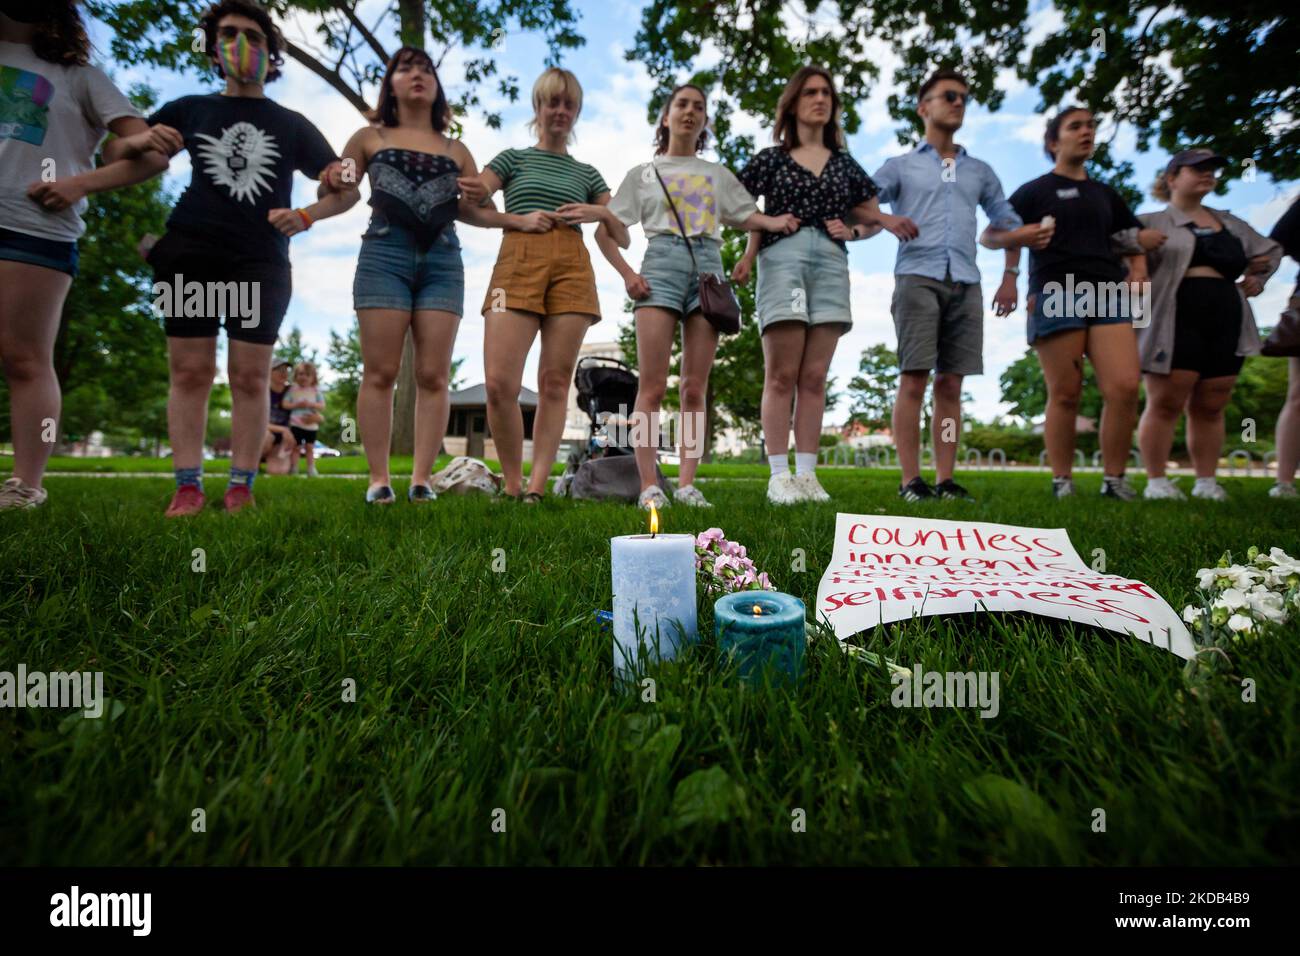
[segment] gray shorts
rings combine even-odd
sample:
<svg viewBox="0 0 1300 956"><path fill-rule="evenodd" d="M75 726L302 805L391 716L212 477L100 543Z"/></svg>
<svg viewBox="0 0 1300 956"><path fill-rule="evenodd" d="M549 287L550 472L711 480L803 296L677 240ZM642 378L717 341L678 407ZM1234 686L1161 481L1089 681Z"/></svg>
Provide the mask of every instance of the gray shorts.
<svg viewBox="0 0 1300 956"><path fill-rule="evenodd" d="M656 234L649 239L640 273L650 286L650 296L633 302L633 309L655 307L677 312L682 319L700 310L699 281L684 239L680 235ZM725 276L720 254L720 242L710 237L692 237L691 243L700 273L713 273Z"/></svg>
<svg viewBox="0 0 1300 956"><path fill-rule="evenodd" d="M761 331L778 322L797 321L809 325L829 324L840 326L841 335L849 330L852 324L847 250L818 228L806 226L760 250L758 257L756 309Z"/></svg>
<svg viewBox="0 0 1300 956"><path fill-rule="evenodd" d="M963 375L982 374L983 309L980 283L961 283L937 280L914 274L897 275L891 309L898 340L897 352L901 372L932 371Z"/></svg>

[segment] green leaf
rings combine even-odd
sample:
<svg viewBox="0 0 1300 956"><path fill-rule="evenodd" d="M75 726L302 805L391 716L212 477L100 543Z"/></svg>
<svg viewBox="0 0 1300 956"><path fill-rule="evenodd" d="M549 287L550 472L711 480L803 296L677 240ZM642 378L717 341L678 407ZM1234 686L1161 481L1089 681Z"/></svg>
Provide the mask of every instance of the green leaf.
<svg viewBox="0 0 1300 956"><path fill-rule="evenodd" d="M730 821L738 814L743 798L743 791L719 765L693 773L678 783L674 795L672 812L674 828L679 829L697 824L720 824Z"/></svg>

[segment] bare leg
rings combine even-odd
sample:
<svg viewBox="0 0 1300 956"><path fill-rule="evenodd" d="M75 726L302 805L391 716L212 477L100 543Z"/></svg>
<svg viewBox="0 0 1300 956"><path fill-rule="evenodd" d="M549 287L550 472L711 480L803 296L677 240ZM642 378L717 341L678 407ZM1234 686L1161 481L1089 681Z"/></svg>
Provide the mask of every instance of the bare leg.
<svg viewBox="0 0 1300 956"><path fill-rule="evenodd" d="M634 409L637 421L649 421L650 426L646 431L647 441L634 443L634 452L642 492L657 484L656 464L658 455L659 418L666 389L672 348L676 334L678 319L676 312L656 307L645 307L634 310L637 341L638 388Z"/></svg>
<svg viewBox="0 0 1300 956"><path fill-rule="evenodd" d="M209 396L216 373L217 338L168 337L168 354L169 368L168 429L174 468L201 468L203 443L205 435ZM234 407L232 382L232 461L234 453ZM264 392L260 399L269 416L268 398Z"/></svg>
<svg viewBox="0 0 1300 956"><path fill-rule="evenodd" d="M961 392L963 376L951 373L936 373L934 383L934 413L931 424L936 473L936 484L952 479L961 429Z"/></svg>
<svg viewBox="0 0 1300 956"><path fill-rule="evenodd" d="M1139 384L1141 375L1135 333L1128 322L1094 326L1087 331L1087 352L1095 370L1103 402L1099 439L1102 453L1104 476L1123 476L1130 453L1137 414Z"/></svg>
<svg viewBox="0 0 1300 956"><path fill-rule="evenodd" d="M1045 446L1054 478L1066 478L1073 474L1076 422L1083 381L1082 362L1087 336L1086 330L1072 330L1060 332L1038 340L1034 345L1043 371L1048 393L1044 436Z"/></svg>
<svg viewBox="0 0 1300 956"><path fill-rule="evenodd" d="M56 429L61 410L60 388L53 364L53 353L63 304L71 284L71 276L56 270L24 263L0 260L0 360L10 393L11 432L14 450L13 475L31 487L40 488L53 442L46 440Z"/></svg>
<svg viewBox="0 0 1300 956"><path fill-rule="evenodd" d="M1209 478L1214 477L1223 447L1225 435L1224 410L1229 401L1237 379L1235 375L1198 380L1187 402L1187 442L1197 478Z"/></svg>
<svg viewBox="0 0 1300 956"><path fill-rule="evenodd" d="M358 317L363 369L357 400L357 420L368 464L370 488L390 484L389 459L392 438L393 390L400 368L406 333L411 320L410 314L401 310L366 309L358 311Z"/></svg>
<svg viewBox="0 0 1300 956"><path fill-rule="evenodd" d="M699 311L687 317L684 325L680 388L680 409L683 423L689 416L700 427L691 427L698 444L706 439L706 410L708 381L718 344L718 333ZM683 440L680 450L679 488L693 485L702 453L707 450L699 446L691 450Z"/></svg>
<svg viewBox="0 0 1300 956"><path fill-rule="evenodd" d="M484 312L484 360L488 426L495 445L504 480L504 493L517 496L522 490L522 467L524 432L522 412L518 403L524 366L533 342L541 326L541 317L533 313L508 310L501 312Z"/></svg>
<svg viewBox="0 0 1300 956"><path fill-rule="evenodd" d="M1289 362L1288 390L1283 409L1279 417L1275 432L1277 440L1277 482L1290 485L1294 480L1300 459L1300 357L1290 357Z"/></svg>
<svg viewBox="0 0 1300 956"><path fill-rule="evenodd" d="M582 313L562 313L548 316L542 324L538 376L539 406L534 422L532 466L528 486L529 493L545 494L552 466L556 459L567 415L569 393L580 348L586 333L592 323L590 316Z"/></svg>
<svg viewBox="0 0 1300 956"><path fill-rule="evenodd" d="M1146 393L1146 405L1139 424L1139 445L1148 477L1154 479L1165 477L1167 464L1172 448L1175 428L1198 378L1197 372L1179 369L1165 375L1145 373Z"/></svg>
<svg viewBox="0 0 1300 956"><path fill-rule="evenodd" d="M268 427L269 412L268 393L273 345L252 343L236 340L228 340L228 364L227 373L231 389L232 403L231 419L232 467L255 471L259 464L261 443Z"/></svg>
<svg viewBox="0 0 1300 956"><path fill-rule="evenodd" d="M416 361L414 374L417 391L415 421L415 441L412 483L428 485L433 467L446 434L449 416L449 384L452 355L460 317L450 311L416 311L412 327Z"/></svg>
<svg viewBox="0 0 1300 956"><path fill-rule="evenodd" d="M766 454L770 456L787 454L793 414L793 404L799 377L799 369L807 335L808 326L801 322L787 321L769 326L762 334L765 370L764 386L761 402L761 416Z"/></svg>
<svg viewBox="0 0 1300 956"><path fill-rule="evenodd" d="M903 486L920 476L920 419L924 397L930 374L927 370L901 373L892 416L892 430L899 461Z"/></svg>
<svg viewBox="0 0 1300 956"><path fill-rule="evenodd" d="M796 452L815 453L819 448L826 401L826 383L828 371L842 332L840 326L823 324L808 327L798 371L795 406L794 427Z"/></svg>

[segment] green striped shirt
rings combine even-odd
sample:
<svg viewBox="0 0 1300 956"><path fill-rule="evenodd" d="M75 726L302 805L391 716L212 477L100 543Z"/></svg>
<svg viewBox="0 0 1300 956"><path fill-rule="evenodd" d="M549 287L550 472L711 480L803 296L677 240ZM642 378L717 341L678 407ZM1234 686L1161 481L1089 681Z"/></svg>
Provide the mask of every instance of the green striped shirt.
<svg viewBox="0 0 1300 956"><path fill-rule="evenodd" d="M568 155L555 154L533 147L522 149L506 149L486 164L504 184L505 211L510 214L522 214L539 210L552 212L565 203L594 203L598 196L610 190L598 171L593 166L578 161Z"/></svg>

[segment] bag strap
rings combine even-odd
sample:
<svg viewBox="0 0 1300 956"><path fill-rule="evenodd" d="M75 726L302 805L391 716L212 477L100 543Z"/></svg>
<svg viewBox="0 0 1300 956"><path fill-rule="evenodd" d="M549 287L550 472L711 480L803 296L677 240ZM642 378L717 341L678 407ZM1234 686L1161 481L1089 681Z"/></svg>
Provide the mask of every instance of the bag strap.
<svg viewBox="0 0 1300 956"><path fill-rule="evenodd" d="M684 224L662 178L658 172L657 167L652 160L650 164L653 169L676 220L683 239L686 243L692 260L692 264L695 272L699 273L698 265L693 250L693 244L685 232Z"/></svg>

